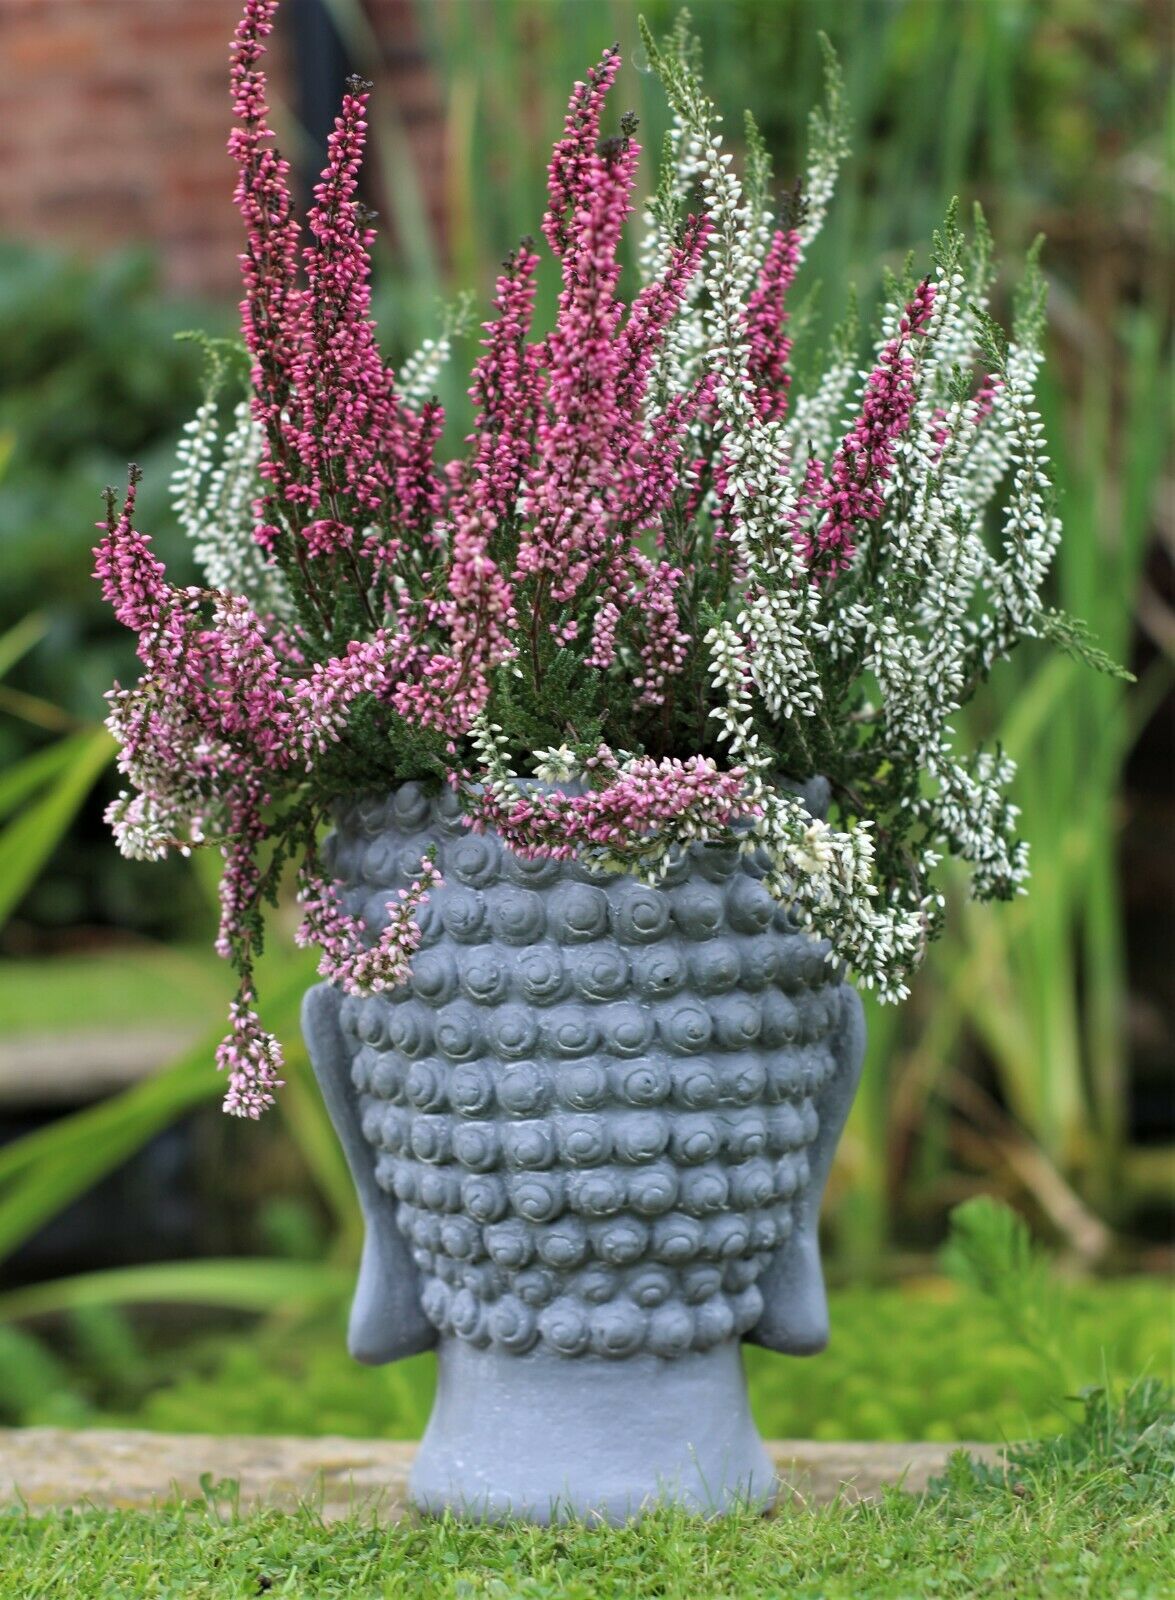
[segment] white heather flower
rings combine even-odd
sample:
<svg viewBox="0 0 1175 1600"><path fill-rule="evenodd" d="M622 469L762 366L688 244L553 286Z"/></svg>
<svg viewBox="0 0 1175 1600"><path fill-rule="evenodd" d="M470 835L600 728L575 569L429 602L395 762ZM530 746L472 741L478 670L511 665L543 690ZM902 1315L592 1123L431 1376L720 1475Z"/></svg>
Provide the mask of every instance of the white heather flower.
<svg viewBox="0 0 1175 1600"><path fill-rule="evenodd" d="M123 856L133 860L158 861L166 857L175 839L175 819L146 794L123 791L107 806L103 818L111 829L116 845Z"/></svg>
<svg viewBox="0 0 1175 1600"><path fill-rule="evenodd" d="M426 404L434 395L439 378L451 358L453 339L465 336L473 322L473 294L464 294L445 311L440 332L436 338L426 338L412 355L407 358L396 374L397 392L402 401L416 410Z"/></svg>
<svg viewBox="0 0 1175 1600"><path fill-rule="evenodd" d="M261 615L288 618L292 606L281 572L269 562L254 537L252 506L262 487L259 471L263 448L262 432L245 398L233 410L231 427L221 439L215 397L205 401L185 428L171 481L172 505L181 527L194 546L194 553L210 588L244 595Z"/></svg>
<svg viewBox="0 0 1175 1600"><path fill-rule="evenodd" d="M806 211L799 233L801 258L806 255L812 243L821 230L834 189L839 168L849 151L848 126L843 93L843 80L837 59L826 40L822 40L825 51L825 105L814 107L809 119L809 153L803 191Z"/></svg>
<svg viewBox="0 0 1175 1600"><path fill-rule="evenodd" d="M547 783L565 782L578 772L578 765L575 752L565 744L558 747L539 749L534 752L536 777Z"/></svg>
<svg viewBox="0 0 1175 1600"><path fill-rule="evenodd" d="M834 850L828 839L830 830L824 822L816 820L804 831L797 856L810 874L820 873L832 865L835 859Z"/></svg>
<svg viewBox="0 0 1175 1600"><path fill-rule="evenodd" d="M408 406L418 407L426 403L433 395L440 375L451 357L451 340L443 334L436 340L426 339L400 369L397 375L397 386L401 397Z"/></svg>
<svg viewBox="0 0 1175 1600"><path fill-rule="evenodd" d="M847 356L833 359L811 393L797 395L783 426L783 443L790 459L801 459L809 450L821 459L829 458L843 430L841 426L856 371L856 363Z"/></svg>

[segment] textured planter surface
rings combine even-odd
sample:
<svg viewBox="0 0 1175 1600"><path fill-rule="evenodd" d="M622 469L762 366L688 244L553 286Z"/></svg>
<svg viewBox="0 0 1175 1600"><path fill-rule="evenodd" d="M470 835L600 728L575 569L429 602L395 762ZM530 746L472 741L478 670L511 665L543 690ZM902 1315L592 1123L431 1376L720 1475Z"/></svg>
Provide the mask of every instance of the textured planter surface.
<svg viewBox="0 0 1175 1600"><path fill-rule="evenodd" d="M424 1507L546 1518L567 1509L621 1517L658 1496L714 1510L736 1498L769 1499L772 1476L748 1415L737 1340L803 1353L823 1345L827 1323L814 1228L821 1191L859 1071L863 1032L858 999L758 883L755 863L731 850L696 845L657 890L566 863L521 860L460 823L453 798L406 784L385 802L358 802L341 817L332 862L352 908L379 927L389 895L412 881L430 844L445 881L421 910L422 943L405 989L363 1001L315 989L305 1014L312 1055L362 1197L369 1234L352 1319L351 1350L363 1360L387 1360L441 1342L438 1402L413 1473L413 1493Z"/></svg>

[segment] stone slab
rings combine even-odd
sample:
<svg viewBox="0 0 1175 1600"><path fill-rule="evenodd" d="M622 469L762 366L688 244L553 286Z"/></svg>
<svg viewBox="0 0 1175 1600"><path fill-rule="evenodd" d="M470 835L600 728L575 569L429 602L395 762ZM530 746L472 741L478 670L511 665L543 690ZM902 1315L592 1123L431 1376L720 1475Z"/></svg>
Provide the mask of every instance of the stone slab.
<svg viewBox="0 0 1175 1600"><path fill-rule="evenodd" d="M0 1042L0 1105L7 1107L71 1107L123 1090L156 1073L200 1038L200 1028L159 1027L128 1030L97 1029L10 1037Z"/></svg>
<svg viewBox="0 0 1175 1600"><path fill-rule="evenodd" d="M239 1485L240 1506L289 1508L308 1499L330 1520L356 1509L371 1509L388 1518L405 1512L407 1476L417 1447L414 1443L328 1436L313 1438L168 1434L139 1430L74 1430L38 1427L0 1431L0 1507L23 1503L34 1511L58 1507L147 1508L178 1496L185 1500L203 1498L201 1479L214 1485L230 1479ZM929 1477L942 1471L954 1444L781 1441L767 1445L785 1488L779 1500L782 1508L793 1497L806 1504L825 1504L841 1493L853 1500L877 1497L883 1484L901 1482L910 1492L924 1489ZM1000 1455L993 1445L968 1443L962 1446L994 1464Z"/></svg>

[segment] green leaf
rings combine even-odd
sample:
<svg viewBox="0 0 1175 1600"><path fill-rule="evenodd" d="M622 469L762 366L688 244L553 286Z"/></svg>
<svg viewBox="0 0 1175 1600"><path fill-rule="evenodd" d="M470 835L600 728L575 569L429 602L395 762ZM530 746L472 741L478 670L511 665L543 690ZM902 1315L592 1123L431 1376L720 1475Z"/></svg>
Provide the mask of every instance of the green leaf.
<svg viewBox="0 0 1175 1600"><path fill-rule="evenodd" d="M32 795L56 778L74 761L82 745L89 740L89 730L83 734L70 736L56 741L37 750L0 772L0 819L8 817Z"/></svg>
<svg viewBox="0 0 1175 1600"><path fill-rule="evenodd" d="M210 1037L181 1057L171 1069L128 1090L24 1136L0 1150L0 1260L56 1214L129 1157L155 1133L215 1093L220 1085L211 1067L217 1039Z"/></svg>
<svg viewBox="0 0 1175 1600"><path fill-rule="evenodd" d="M4 676L16 662L44 638L49 626L48 620L42 614L33 612L0 635L0 679Z"/></svg>
<svg viewBox="0 0 1175 1600"><path fill-rule="evenodd" d="M0 925L10 915L60 842L97 779L109 763L116 747L114 739L104 727L88 731L73 743L68 760L47 792L12 821L0 834ZM18 775L14 788L19 791L21 780Z"/></svg>
<svg viewBox="0 0 1175 1600"><path fill-rule="evenodd" d="M220 1032L219 1027L158 1075L104 1101L33 1132L0 1149L0 1261L40 1227L142 1147L151 1137L195 1106L221 1095L225 1084L212 1067ZM269 999L267 1015L274 1031L289 1039L297 1036L300 1001L307 983L307 963L283 953L279 961L288 978Z"/></svg>
<svg viewBox="0 0 1175 1600"><path fill-rule="evenodd" d="M89 1273L25 1287L0 1295L0 1319L9 1320L58 1313L99 1305L166 1302L203 1305L258 1312L341 1300L353 1286L353 1270L349 1266L251 1258L229 1258L148 1265Z"/></svg>

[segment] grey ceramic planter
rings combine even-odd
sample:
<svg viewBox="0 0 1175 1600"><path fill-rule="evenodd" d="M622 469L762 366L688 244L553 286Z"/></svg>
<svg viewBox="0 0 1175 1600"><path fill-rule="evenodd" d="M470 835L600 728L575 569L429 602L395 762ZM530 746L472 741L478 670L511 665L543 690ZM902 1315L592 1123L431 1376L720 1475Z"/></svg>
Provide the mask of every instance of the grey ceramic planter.
<svg viewBox="0 0 1175 1600"><path fill-rule="evenodd" d="M431 843L445 881L420 912L423 935L409 987L361 1001L321 985L308 994L303 1021L315 1069L361 1196L367 1234L348 1338L357 1359L380 1363L438 1346L438 1394L409 1489L421 1509L545 1521L573 1514L621 1520L660 1499L707 1512L773 1499L773 1473L749 1415L739 1341L801 1355L823 1347L828 1325L815 1228L825 1177L856 1086L865 1039L859 1000L757 882L754 863L729 850L696 845L659 890L552 861L523 861L461 824L453 797L406 784L385 801L358 802L341 813L330 860L350 905L378 927L390 892L410 882Z"/></svg>

